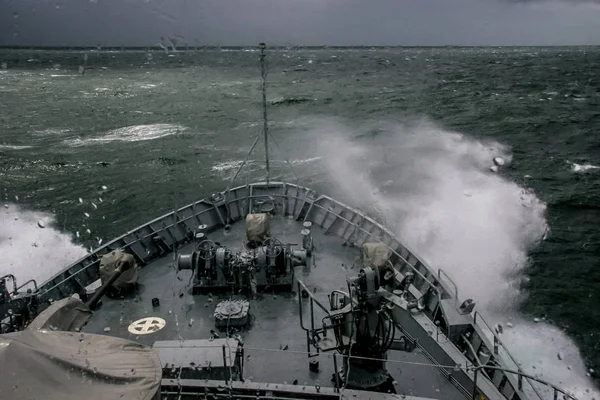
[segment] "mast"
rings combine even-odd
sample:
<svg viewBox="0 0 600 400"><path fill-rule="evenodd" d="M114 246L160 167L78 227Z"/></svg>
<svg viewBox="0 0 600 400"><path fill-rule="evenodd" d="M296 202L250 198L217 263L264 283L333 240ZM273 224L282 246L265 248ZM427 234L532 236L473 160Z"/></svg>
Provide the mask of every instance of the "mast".
<svg viewBox="0 0 600 400"><path fill-rule="evenodd" d="M269 150L268 141L268 128L267 111L266 88L266 82L267 70L265 50L266 46L264 42L259 44L260 52L261 73L262 79L262 95L263 117L263 128L264 140L265 154L266 176L266 180L268 186L270 177Z"/></svg>

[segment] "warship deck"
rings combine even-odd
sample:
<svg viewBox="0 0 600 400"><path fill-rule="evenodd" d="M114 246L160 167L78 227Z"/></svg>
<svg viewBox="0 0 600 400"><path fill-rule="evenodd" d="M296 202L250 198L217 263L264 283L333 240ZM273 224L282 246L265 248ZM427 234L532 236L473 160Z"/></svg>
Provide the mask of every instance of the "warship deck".
<svg viewBox="0 0 600 400"><path fill-rule="evenodd" d="M320 364L319 373L309 371L306 336L300 325L297 285L291 293L261 291L254 300L241 293L216 293L209 295L192 295L190 289L191 271L178 271L172 254L167 254L140 269L138 293L133 297L120 299L103 298L103 303L83 331L126 338L151 346L157 341L209 339L213 329L225 338L225 333L215 328L213 313L217 302L228 299L246 299L250 301L250 324L237 332L244 341L244 377L246 381L291 384L297 380L297 385L331 387L334 368L332 352L322 353L316 357ZM315 248L305 267L295 268L295 277L302 280L323 304L328 304L327 295L336 289L347 290L346 277L358 274L358 248L343 246L340 237L325 234L317 227L312 231ZM417 351L410 353L390 350L387 368L394 379L397 393L412 396L453 400L465 398L425 356ZM286 243L301 243L302 223L287 217L275 216L270 219L271 235ZM244 223L232 224L231 231L218 230L209 234L209 239L233 249L243 249ZM139 335L130 333L127 328L132 322L147 317L159 317L167 321L164 328L151 334ZM301 299L307 306L303 308L305 321L309 321L308 299ZM193 243L180 249L179 254L193 251ZM158 298L161 303L157 308L152 305L152 298ZM341 368L342 357L337 355L337 364ZM199 366L203 360L195 360ZM322 317L317 314L316 322Z"/></svg>

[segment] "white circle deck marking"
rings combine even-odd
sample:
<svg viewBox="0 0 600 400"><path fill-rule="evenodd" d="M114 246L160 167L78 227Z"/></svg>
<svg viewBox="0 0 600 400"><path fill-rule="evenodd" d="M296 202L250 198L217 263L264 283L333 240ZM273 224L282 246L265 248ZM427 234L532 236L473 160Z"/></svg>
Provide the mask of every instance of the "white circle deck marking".
<svg viewBox="0 0 600 400"><path fill-rule="evenodd" d="M157 317L146 317L133 322L129 325L128 330L131 334L141 335L150 334L158 331L165 327L166 323L164 319Z"/></svg>

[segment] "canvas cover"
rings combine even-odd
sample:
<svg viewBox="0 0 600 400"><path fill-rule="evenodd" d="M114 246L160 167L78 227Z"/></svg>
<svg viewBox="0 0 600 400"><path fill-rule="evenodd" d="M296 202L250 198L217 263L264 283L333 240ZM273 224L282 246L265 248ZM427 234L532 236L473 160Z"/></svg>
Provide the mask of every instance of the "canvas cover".
<svg viewBox="0 0 600 400"><path fill-rule="evenodd" d="M391 255L391 251L388 246L382 243L364 243L361 248L361 259L363 268L368 266L378 268L384 266Z"/></svg>
<svg viewBox="0 0 600 400"><path fill-rule="evenodd" d="M255 214L248 214L246 217L246 233L248 244L253 247L260 245L269 236L269 232L268 215L264 213L257 213Z"/></svg>
<svg viewBox="0 0 600 400"><path fill-rule="evenodd" d="M75 331L81 329L88 321L92 315L91 310L78 298L70 297L56 301L38 315L28 326L29 329L44 329L66 331Z"/></svg>
<svg viewBox="0 0 600 400"><path fill-rule="evenodd" d="M130 263L131 268L123 272L121 276L113 283L112 288L119 290L124 289L131 285L136 283L138 278L138 272L134 257L132 255L119 250L116 250L104 255L101 259L99 269L101 280L103 283L107 281L121 262Z"/></svg>
<svg viewBox="0 0 600 400"><path fill-rule="evenodd" d="M100 399L141 400L160 399L161 363L152 348L124 339L100 335L46 330L26 330L24 331L0 335L0 397L15 400L93 400Z"/></svg>

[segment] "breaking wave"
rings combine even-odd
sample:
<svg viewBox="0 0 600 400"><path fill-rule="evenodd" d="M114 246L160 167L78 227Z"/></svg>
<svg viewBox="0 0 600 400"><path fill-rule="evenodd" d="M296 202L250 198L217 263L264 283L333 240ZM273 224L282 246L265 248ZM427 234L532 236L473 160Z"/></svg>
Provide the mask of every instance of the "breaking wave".
<svg viewBox="0 0 600 400"><path fill-rule="evenodd" d="M21 150L30 148L33 146L23 145L12 145L0 144L0 150Z"/></svg>
<svg viewBox="0 0 600 400"><path fill-rule="evenodd" d="M4 204L0 210L0 251L3 261L0 265L0 275L14 274L21 284L34 277L38 284L49 278L61 269L87 254L85 249L72 243L70 236L54 229L50 226L54 220L52 215L39 212L26 211L13 204ZM40 227L40 220L44 228Z"/></svg>
<svg viewBox="0 0 600 400"><path fill-rule="evenodd" d="M71 130L66 128L47 128L47 129L35 131L34 134L37 136L53 136L66 134L71 132Z"/></svg>
<svg viewBox="0 0 600 400"><path fill-rule="evenodd" d="M222 162L216 164L211 167L212 171L223 173L236 170L243 164L243 160L235 160ZM322 158L318 156L316 157L311 157L303 159L295 159L289 160L291 165L297 165L308 164L319 161ZM246 163L247 166L253 166L251 167L261 166L264 164L264 160L248 160ZM285 161L275 160L271 160L272 165L276 165L283 164Z"/></svg>
<svg viewBox="0 0 600 400"><path fill-rule="evenodd" d="M212 166L211 168L213 171L220 172L224 172L232 170L239 168L243 161L244 160L238 160L234 161L229 161L218 163Z"/></svg>
<svg viewBox="0 0 600 400"><path fill-rule="evenodd" d="M151 140L174 135L180 134L188 130L186 126L169 124L154 124L150 125L142 125L128 126L109 131L100 136L96 137L81 139L70 139L64 142L71 146L81 146L86 145L106 143L118 141L125 142L133 142Z"/></svg>
<svg viewBox="0 0 600 400"><path fill-rule="evenodd" d="M571 171L577 173L583 173L592 170L600 169L600 166L596 166L589 163L581 164L574 163L567 160L567 163L571 165Z"/></svg>
<svg viewBox="0 0 600 400"><path fill-rule="evenodd" d="M336 120L318 119L303 123L301 127L313 139L306 141L316 143L310 152L320 154L329 179L328 184L337 195L379 217L410 248L434 269L443 268L458 285L460 301L472 297L491 324L511 322L503 337L525 371L553 382L560 382L565 388L588 398L595 389L585 376L585 367L576 346L562 331L542 321L535 323L518 314L517 306L524 295L519 288L528 259L528 253L547 235L548 227L545 217L546 205L536 197L535 193L503 177L502 169L511 162L510 149L498 142L476 140L456 132L450 132L428 121L420 121L410 124L372 123L357 127ZM569 364L557 360L557 349L563 349ZM497 156L502 160L491 170Z"/></svg>
<svg viewBox="0 0 600 400"><path fill-rule="evenodd" d="M292 105L306 103L314 102L316 100L315 99L308 97L279 97L273 99L269 101L269 104L276 106L277 105Z"/></svg>

